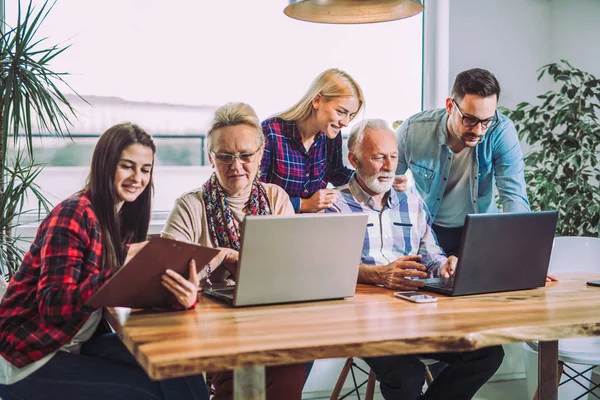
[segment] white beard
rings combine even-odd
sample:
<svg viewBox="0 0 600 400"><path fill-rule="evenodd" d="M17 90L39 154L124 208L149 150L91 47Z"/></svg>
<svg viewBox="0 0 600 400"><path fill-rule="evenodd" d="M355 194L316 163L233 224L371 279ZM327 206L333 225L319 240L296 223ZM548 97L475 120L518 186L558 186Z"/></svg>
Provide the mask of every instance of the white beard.
<svg viewBox="0 0 600 400"><path fill-rule="evenodd" d="M384 177L393 178L394 174L390 172L381 172L371 176L364 176L360 168L358 168L357 173L361 178L368 189L378 194L383 193L390 191L393 185L393 181L385 182L380 182L377 178Z"/></svg>

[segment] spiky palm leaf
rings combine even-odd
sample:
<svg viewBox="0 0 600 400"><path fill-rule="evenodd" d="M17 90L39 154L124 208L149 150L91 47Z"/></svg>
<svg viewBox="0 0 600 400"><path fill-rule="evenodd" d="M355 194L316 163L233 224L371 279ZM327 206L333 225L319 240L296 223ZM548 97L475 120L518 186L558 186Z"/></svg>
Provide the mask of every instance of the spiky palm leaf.
<svg viewBox="0 0 600 400"><path fill-rule="evenodd" d="M24 253L22 249L24 244L20 236L13 236L14 229L24 224L21 217L37 212L37 220L41 218L43 212L48 214L50 203L35 182L45 164L37 163L26 157L22 151L18 150L10 166L6 168L5 194L0 197L0 227L5 227L0 232L0 261L4 269L1 274L9 277L18 267ZM25 208L26 199L31 195L35 198L38 206L36 210Z"/></svg>
<svg viewBox="0 0 600 400"><path fill-rule="evenodd" d="M75 112L70 103L56 84L63 84L70 88L62 77L68 74L54 72L48 68L49 62L71 46L60 47L55 45L42 49L37 48L45 42L46 38L37 40L35 36L39 28L55 4L44 3L39 12L35 12L30 2L23 16L19 0L17 26L2 35L0 46L0 91L2 95L0 111L2 118L2 149L1 160L5 160L8 144L8 139L11 135L16 145L20 128L24 131L29 155L33 153L32 138L33 120L35 119L40 129L55 133L60 137L67 133L70 125L69 119Z"/></svg>

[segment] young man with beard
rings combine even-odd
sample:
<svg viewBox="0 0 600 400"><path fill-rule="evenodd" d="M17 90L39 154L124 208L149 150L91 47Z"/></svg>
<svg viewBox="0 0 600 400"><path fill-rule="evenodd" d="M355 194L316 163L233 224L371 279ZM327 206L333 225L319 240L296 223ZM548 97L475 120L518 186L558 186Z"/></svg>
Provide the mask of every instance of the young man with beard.
<svg viewBox="0 0 600 400"><path fill-rule="evenodd" d="M348 143L349 152L348 159L356 171L346 186L338 188L339 194L335 203L325 212L367 212L369 217L359 272L358 283L377 284L395 290L416 290L423 286L422 282L406 278L420 278L453 275L457 260L454 256L447 259L437 242L431 228L427 208L417 193L410 189L401 193L393 189L392 185L398 162L397 142L394 134L384 120L364 120L352 129ZM423 399L471 399L476 392L499 368L504 354L501 345L469 352L428 354L422 356L439 360L449 364L435 379L424 395ZM421 399L421 389L424 383L425 367L416 354L365 358L380 382L381 392L386 400L394 399L413 400Z"/></svg>
<svg viewBox="0 0 600 400"><path fill-rule="evenodd" d="M524 178L524 162L515 127L511 120L496 110L501 88L494 75L487 70L475 68L457 74L453 87L451 97L447 98L445 108L424 111L407 119L396 131L398 141L399 159L396 174L403 174L410 168L418 191L426 203L433 220L433 229L442 248L450 255L457 255L466 214L498 212L493 187L495 182L504 212L526 212L530 210Z"/></svg>

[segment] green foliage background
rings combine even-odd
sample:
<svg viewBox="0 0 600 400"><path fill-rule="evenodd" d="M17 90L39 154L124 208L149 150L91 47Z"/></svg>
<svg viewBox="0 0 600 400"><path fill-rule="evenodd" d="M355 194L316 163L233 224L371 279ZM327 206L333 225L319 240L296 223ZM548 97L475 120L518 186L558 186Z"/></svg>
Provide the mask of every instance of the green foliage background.
<svg viewBox="0 0 600 400"><path fill-rule="evenodd" d="M557 88L538 96L543 104L537 106L523 101L513 110L502 108L502 112L514 121L520 137L532 148L525 156L525 178L528 188L528 194L533 210L559 210L558 236L600 236L600 168L599 164L600 144L600 80L591 74L575 68L564 59L559 62L546 65L539 69L538 81L547 75L557 84Z"/></svg>

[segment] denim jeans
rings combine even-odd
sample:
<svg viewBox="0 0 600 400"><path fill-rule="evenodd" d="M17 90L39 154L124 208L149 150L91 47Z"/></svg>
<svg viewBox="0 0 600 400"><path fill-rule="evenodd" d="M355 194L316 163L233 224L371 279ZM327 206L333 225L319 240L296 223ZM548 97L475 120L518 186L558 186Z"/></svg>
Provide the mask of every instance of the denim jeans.
<svg viewBox="0 0 600 400"><path fill-rule="evenodd" d="M209 400L203 375L157 381L152 381L137 363L133 357L115 334L105 334L91 339L83 345L79 355L60 351L45 365L24 379L11 385L0 385L0 398L4 400L45 400L50 398L80 400L98 400L102 399L121 400L131 399L150 400L173 400L178 399Z"/></svg>
<svg viewBox="0 0 600 400"><path fill-rule="evenodd" d="M424 354L423 357L430 359L435 359L449 364L435 379L422 397L421 392L425 378L425 366L416 355L405 355L364 358L365 362L371 367L380 383L380 387L383 398L387 400L418 400L422 399L433 400L470 400L480 388L484 385L500 366L504 356L503 346L494 346L472 351L457 353L446 353Z"/></svg>

